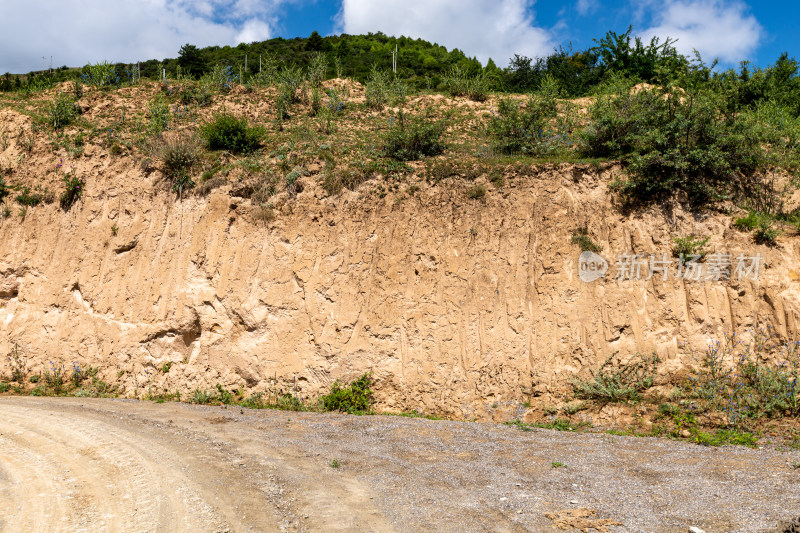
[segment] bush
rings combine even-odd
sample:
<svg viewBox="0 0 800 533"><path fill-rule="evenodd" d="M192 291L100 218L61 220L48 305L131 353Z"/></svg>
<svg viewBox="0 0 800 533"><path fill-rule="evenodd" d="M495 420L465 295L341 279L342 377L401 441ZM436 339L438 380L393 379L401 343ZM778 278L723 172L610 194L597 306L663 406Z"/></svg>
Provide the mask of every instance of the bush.
<svg viewBox="0 0 800 533"><path fill-rule="evenodd" d="M322 408L326 411L337 411L351 413L369 412L373 399L373 394L370 388L372 382L371 373L366 373L345 386L337 380L333 384L330 393L321 397L320 400Z"/></svg>
<svg viewBox="0 0 800 533"><path fill-rule="evenodd" d="M200 153L197 140L193 137L183 135L166 138L162 141L157 150L158 156L164 163L164 173L171 180L175 193L182 194L183 190L194 186L191 176L192 170L200 158Z"/></svg>
<svg viewBox="0 0 800 533"><path fill-rule="evenodd" d="M650 356L645 356L638 353L626 362L613 362L618 352L614 352L601 366L597 371L590 371L592 379L587 381L575 378L571 381L576 397L604 402L617 402L636 401L641 399L641 392L652 387L657 365L659 361L655 353Z"/></svg>
<svg viewBox="0 0 800 533"><path fill-rule="evenodd" d="M688 237L676 238L674 240L673 253L674 257L687 258L691 256L697 256L700 260L708 253L705 247L709 239L708 237L704 239L696 238L693 236L686 236Z"/></svg>
<svg viewBox="0 0 800 533"><path fill-rule="evenodd" d="M49 122L55 129L59 129L72 123L78 115L78 109L74 99L69 95L65 93L60 93L51 103L49 110Z"/></svg>
<svg viewBox="0 0 800 533"><path fill-rule="evenodd" d="M663 89L645 89L638 92L598 98L591 112L592 121L582 135L580 151L589 157L614 157L622 159L627 165L627 178L617 183L616 188L626 204L646 203L662 199L678 191L684 192L691 204L699 205L737 193L741 194L755 187L751 179L768 161L765 150L752 131L749 123L738 115L723 116L720 110L723 104L721 96L713 92L696 90L688 92L675 86Z"/></svg>
<svg viewBox="0 0 800 533"><path fill-rule="evenodd" d="M392 125L384 137L384 145L383 152L385 156L402 161L416 160L426 156L438 155L443 152L445 147L441 139L447 127L446 121L442 120L435 122L430 121L426 116L417 116L408 118L404 112L400 111L395 119L390 119Z"/></svg>
<svg viewBox="0 0 800 533"><path fill-rule="evenodd" d="M552 82L544 84L538 92L530 95L525 104L509 98L501 98L496 111L490 119L487 128L489 136L493 139L494 149L504 154L519 154L537 156L544 155L564 146L567 140L565 127L557 122L559 107L557 98L559 93L557 85Z"/></svg>
<svg viewBox="0 0 800 533"><path fill-rule="evenodd" d="M258 149L264 134L263 127L250 127L246 118L238 118L230 114L216 114L211 122L207 123L200 128L200 133L210 150L226 150L234 154L249 153Z"/></svg>
<svg viewBox="0 0 800 533"><path fill-rule="evenodd" d="M149 129L152 135L157 135L166 130L169 126L171 119L171 114L168 102L162 93L157 93L155 97L148 102L148 109L150 118Z"/></svg>
<svg viewBox="0 0 800 533"><path fill-rule="evenodd" d="M370 78L366 83L365 90L366 106L370 109L375 109L380 110L385 106L388 101L389 83L388 74L384 73L373 66L371 71Z"/></svg>
<svg viewBox="0 0 800 533"><path fill-rule="evenodd" d="M445 76L443 81L448 91L453 97L466 96L472 100L481 102L485 101L488 97L489 88L491 84L490 78L482 71L473 76L469 76L463 66L457 65L450 70Z"/></svg>
<svg viewBox="0 0 800 533"><path fill-rule="evenodd" d="M83 67L83 80L88 84L100 88L111 86L119 82L114 65L105 60L94 64L89 63Z"/></svg>
<svg viewBox="0 0 800 533"><path fill-rule="evenodd" d="M720 340L711 340L702 354L697 354L693 351L687 352L699 362L699 368L696 374L689 382L689 392L691 396L703 402L706 409L720 410L726 413L729 427L744 429L748 427L751 420L763 417L800 416L800 343L792 341L781 343L770 326L749 331L749 339L735 334L727 335ZM777 361L772 364L764 361Z"/></svg>

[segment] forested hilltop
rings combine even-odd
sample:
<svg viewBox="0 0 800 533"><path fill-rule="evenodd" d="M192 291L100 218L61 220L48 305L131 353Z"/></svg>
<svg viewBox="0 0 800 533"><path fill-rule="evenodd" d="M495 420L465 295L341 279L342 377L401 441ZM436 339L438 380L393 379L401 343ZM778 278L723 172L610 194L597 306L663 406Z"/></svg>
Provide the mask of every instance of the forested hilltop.
<svg viewBox="0 0 800 533"><path fill-rule="evenodd" d="M177 58L143 60L136 65L117 63L107 81L111 85L129 82L136 77L160 79L164 68L169 79L189 75L197 79L213 70L215 66L229 67L231 77L242 83L262 72L294 67L305 71L320 53L327 59L325 78L346 77L365 83L373 70L391 71L395 47L398 53L396 77L413 90L448 90L448 79L453 76L480 77L485 90L507 92L527 92L539 89L547 78L555 80L564 97L577 97L600 93L610 80L623 78L635 81L662 84L677 82L682 86L712 83L732 98L732 105L749 105L761 100L776 97L783 103L793 107L795 116L800 112L800 80L797 61L784 52L771 67L760 68L743 61L737 69L719 69L715 62L707 63L697 55L691 58L678 53L671 40L660 42L657 38L647 43L634 36L630 26L623 34L610 31L586 51L559 47L546 57L532 58L517 54L510 58L508 67L500 69L491 58L485 66L457 48L448 51L446 47L420 39L387 36L380 32L363 35L338 35L322 37L316 31L307 38L278 38L235 46L213 46L200 48L188 43L179 49ZM92 64L80 68L61 67L53 72L31 72L25 75L5 74L0 80L0 91L40 90L60 81L90 75Z"/></svg>

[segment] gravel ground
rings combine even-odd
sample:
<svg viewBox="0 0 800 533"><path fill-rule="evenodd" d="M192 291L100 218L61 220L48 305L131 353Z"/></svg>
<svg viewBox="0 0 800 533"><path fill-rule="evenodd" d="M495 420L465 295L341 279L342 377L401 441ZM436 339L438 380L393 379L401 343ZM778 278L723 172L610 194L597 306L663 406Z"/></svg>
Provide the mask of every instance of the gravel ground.
<svg viewBox="0 0 800 533"><path fill-rule="evenodd" d="M0 531L562 531L596 531L687 532L692 525L708 533L728 531L754 532L774 529L779 521L800 516L799 451L734 447L709 448L666 440L544 430L523 431L504 425L373 416L302 413L97 399L2 397L0 401Z"/></svg>

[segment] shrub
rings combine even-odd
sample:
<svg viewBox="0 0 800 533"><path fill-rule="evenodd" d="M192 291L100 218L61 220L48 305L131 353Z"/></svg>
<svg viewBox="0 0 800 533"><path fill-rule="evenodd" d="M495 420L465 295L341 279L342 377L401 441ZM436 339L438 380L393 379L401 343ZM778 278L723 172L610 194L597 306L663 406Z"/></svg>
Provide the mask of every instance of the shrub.
<svg viewBox="0 0 800 533"><path fill-rule="evenodd" d="M448 91L453 97L466 96L472 100L482 102L486 100L491 82L490 78L482 71L473 76L469 76L465 69L462 66L458 65L453 67L444 77L443 81Z"/></svg>
<svg viewBox="0 0 800 533"><path fill-rule="evenodd" d="M83 79L87 84L102 88L118 83L119 79L114 65L104 60L94 64L88 63L83 69Z"/></svg>
<svg viewBox="0 0 800 533"><path fill-rule="evenodd" d="M589 157L619 157L627 163L627 177L615 185L625 204L646 203L662 199L678 191L684 192L691 204L700 205L736 192L740 194L755 186L750 178L767 163L766 152L746 121L737 115L723 116L720 109L723 104L721 95L708 91L693 90L688 92L676 87L668 87L599 98L591 111L592 121L582 135L581 152Z"/></svg>
<svg viewBox="0 0 800 533"><path fill-rule="evenodd" d="M200 80L200 84L201 88L207 88L208 92L215 91L227 94L239 80L233 68L234 67L217 64L213 67L211 71L203 76Z"/></svg>
<svg viewBox="0 0 800 533"><path fill-rule="evenodd" d="M213 120L200 128L200 133L210 150L226 150L235 154L254 152L259 146L264 135L263 127L250 127L245 117L238 118L230 114L224 113L213 116Z"/></svg>
<svg viewBox="0 0 800 533"><path fill-rule="evenodd" d="M78 115L78 109L74 99L69 95L65 93L60 93L51 103L49 109L49 121L54 129L59 129L72 123Z"/></svg>
<svg viewBox="0 0 800 533"><path fill-rule="evenodd" d="M555 82L544 84L538 92L530 95L525 104L509 98L501 99L495 112L489 120L487 128L489 136L493 139L494 149L504 154L543 155L559 148L565 138L555 119L558 115L558 88Z"/></svg>
<svg viewBox="0 0 800 533"><path fill-rule="evenodd" d="M588 251L597 253L602 251L603 247L594 242L591 238L588 231L588 227L585 225L575 229L573 232L571 242L580 246L581 251Z"/></svg>
<svg viewBox="0 0 800 533"><path fill-rule="evenodd" d="M320 52L317 52L312 55L308 69L308 79L312 88L319 88L327 76L327 72L328 68L327 59L324 53Z"/></svg>
<svg viewBox="0 0 800 533"><path fill-rule="evenodd" d="M179 135L163 139L157 149L158 157L163 161L165 174L172 183L173 190L181 197L184 190L192 187L196 184L191 178L191 174L200 157L200 149L196 138L192 136Z"/></svg>
<svg viewBox="0 0 800 533"><path fill-rule="evenodd" d="M322 408L326 411L338 411L350 413L368 412L373 400L373 394L370 388L372 382L371 373L366 373L345 386L337 380L333 384L330 393L321 397L320 400Z"/></svg>
<svg viewBox="0 0 800 533"><path fill-rule="evenodd" d="M757 243L774 246L777 242L776 240L779 233L777 229L773 227L773 222L770 220L762 220L754 232L754 238Z"/></svg>
<svg viewBox="0 0 800 533"><path fill-rule="evenodd" d="M577 397L605 402L617 402L636 401L641 398L641 392L652 387L656 368L659 361L655 353L650 356L645 356L637 353L626 362L619 361L613 362L618 352L614 352L600 367L597 371L590 371L592 380L584 380L576 378L572 380L573 389Z"/></svg>
<svg viewBox="0 0 800 533"><path fill-rule="evenodd" d="M370 109L383 109L388 100L389 85L388 74L379 70L373 65L369 79L366 84L365 90L366 106Z"/></svg>
<svg viewBox="0 0 800 533"><path fill-rule="evenodd" d="M150 118L149 127L150 132L155 135L159 134L167 129L171 120L171 114L169 106L165 96L161 93L157 93L155 97L148 102L148 109Z"/></svg>
<svg viewBox="0 0 800 533"><path fill-rule="evenodd" d="M385 156L402 161L415 160L427 156L432 156L442 153L445 147L441 139L447 127L446 121L442 120L435 122L430 121L426 116L417 116L408 118L404 112L400 111L395 119L389 119L392 125L384 137L384 145L383 152Z"/></svg>
<svg viewBox="0 0 800 533"><path fill-rule="evenodd" d="M60 207L66 211L69 210L74 203L82 196L84 190L85 184L84 180L77 177L72 173L71 173L64 176L65 191L62 194L60 200Z"/></svg>

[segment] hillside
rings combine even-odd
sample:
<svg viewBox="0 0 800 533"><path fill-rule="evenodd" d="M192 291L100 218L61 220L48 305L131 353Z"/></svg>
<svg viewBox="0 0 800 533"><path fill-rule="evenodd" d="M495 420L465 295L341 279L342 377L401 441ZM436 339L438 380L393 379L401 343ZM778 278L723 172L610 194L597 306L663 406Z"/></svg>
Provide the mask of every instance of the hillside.
<svg viewBox="0 0 800 533"><path fill-rule="evenodd" d="M629 163L582 155L554 134L536 144L503 132L505 113L548 100L506 100L491 94L482 102L436 94L399 95L387 80L384 103L375 106L376 85L334 78L287 96L286 85L218 88L205 99L197 82L142 83L117 89L83 87L69 121L51 125L62 99L76 90L71 82L29 97L11 96L0 102L0 160L5 198L0 236L0 353L23 355L28 375L70 377L73 365L96 372L78 379L84 394L113 394L140 398L213 400L216 391L237 397L316 399L338 379L346 381L371 371L377 410L435 414L464 419L541 421L560 413L574 421L639 423L652 428L659 404L697 370L707 341L771 324L775 349L767 360L779 361L779 345L797 337L800 305L797 229L789 216L799 204L789 174L777 173L768 198L782 207L749 234L743 224L751 215L731 198L698 207L701 193L730 191L735 182L675 181L671 197L652 191L653 178L637 179ZM651 406L574 403L573 378L585 379L616 351L625 357L653 352L658 358ZM731 254L730 279L677 278L676 238L693 251ZM616 264L626 253L670 259L669 277L626 274ZM608 262L607 275L593 282L582 281L578 256L591 249ZM585 127L593 100L550 100L576 118L569 128ZM628 183L628 194L654 194L654 200L632 205L621 194L620 183ZM209 134L233 145L245 149L214 149ZM22 389L51 394L45 383L26 383ZM763 269L736 274L738 266L751 266L757 256ZM703 424L725 426L712 408ZM499 141L522 143L511 156ZM239 130L242 117L259 130ZM214 122L228 112L227 131ZM1 372L13 376L11 357Z"/></svg>

